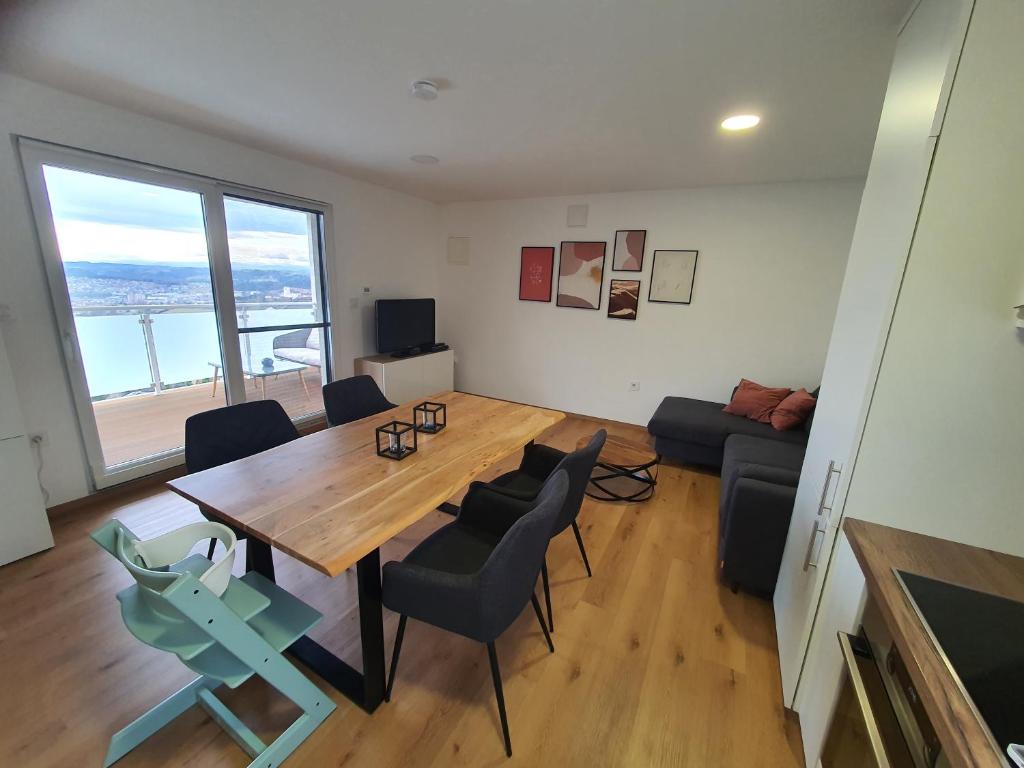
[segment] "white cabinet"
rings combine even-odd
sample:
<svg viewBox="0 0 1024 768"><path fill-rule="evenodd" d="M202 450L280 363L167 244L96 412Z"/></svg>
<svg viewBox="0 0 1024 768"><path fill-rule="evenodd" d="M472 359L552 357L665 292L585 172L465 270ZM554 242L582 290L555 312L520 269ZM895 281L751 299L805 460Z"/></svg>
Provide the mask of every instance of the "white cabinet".
<svg viewBox="0 0 1024 768"><path fill-rule="evenodd" d="M41 493L37 481L34 457L27 438L23 436L0 439L0 566L53 546L53 541Z"/></svg>
<svg viewBox="0 0 1024 768"><path fill-rule="evenodd" d="M3 340L0 335L0 566L53 546L53 541L43 499L37 480L35 458L24 429L22 416Z"/></svg>
<svg viewBox="0 0 1024 768"><path fill-rule="evenodd" d="M799 716L807 766L815 766L843 672L836 631L857 630L865 584L845 537L834 533L842 515L1018 555L1024 552L1019 502L1024 493L1019 444L1024 418L1019 399L1024 373L1024 339L1015 326L1014 310L1024 282L1021 254L1024 226L1019 210L1024 194L1024 156L1013 128L1023 121L1024 52L1020 45L1024 6L1019 0L921 0L901 33L832 338L819 407L815 417L775 601L784 689ZM830 459L845 463L817 568L804 569L813 518ZM872 286L892 291L892 302L878 302ZM920 148L925 141L928 166L922 167ZM938 108L928 120L939 84ZM871 356L872 335L882 330Z"/></svg>
<svg viewBox="0 0 1024 768"><path fill-rule="evenodd" d="M386 354L360 358L355 361L354 370L357 375L369 375L374 379L387 399L397 404L424 399L431 395L454 389L454 353L450 350L403 358L393 358Z"/></svg>
<svg viewBox="0 0 1024 768"><path fill-rule="evenodd" d="M963 43L972 2L964 0L921 0L900 32L833 328L818 403L804 461L774 600L784 698L787 706L796 706L817 606L832 553L859 444L920 211L936 142L934 136L944 116L952 77ZM821 713L801 713L805 734L817 733Z"/></svg>

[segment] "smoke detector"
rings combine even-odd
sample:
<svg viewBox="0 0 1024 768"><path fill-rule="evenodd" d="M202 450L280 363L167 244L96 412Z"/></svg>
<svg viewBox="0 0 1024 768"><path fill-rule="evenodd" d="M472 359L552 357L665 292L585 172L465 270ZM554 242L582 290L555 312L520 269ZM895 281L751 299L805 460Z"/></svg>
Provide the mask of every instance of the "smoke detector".
<svg viewBox="0 0 1024 768"><path fill-rule="evenodd" d="M427 101L435 100L438 95L438 85L434 82L430 80L416 80L411 84L410 89L411 95L419 99Z"/></svg>

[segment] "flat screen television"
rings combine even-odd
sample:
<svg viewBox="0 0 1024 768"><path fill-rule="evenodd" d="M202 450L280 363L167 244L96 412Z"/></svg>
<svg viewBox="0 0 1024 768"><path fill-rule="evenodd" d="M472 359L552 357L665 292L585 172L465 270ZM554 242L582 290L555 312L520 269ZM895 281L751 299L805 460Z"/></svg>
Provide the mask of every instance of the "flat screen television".
<svg viewBox="0 0 1024 768"><path fill-rule="evenodd" d="M377 349L380 354L406 351L412 348L429 346L435 342L435 301L432 297L421 299L403 299L377 300L375 304Z"/></svg>

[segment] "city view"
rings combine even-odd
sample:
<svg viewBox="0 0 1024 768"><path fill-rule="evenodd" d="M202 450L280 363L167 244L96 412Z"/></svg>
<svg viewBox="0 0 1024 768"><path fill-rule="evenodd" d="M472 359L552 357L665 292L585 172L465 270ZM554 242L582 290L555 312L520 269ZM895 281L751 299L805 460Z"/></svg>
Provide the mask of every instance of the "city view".
<svg viewBox="0 0 1024 768"><path fill-rule="evenodd" d="M205 264L183 265L78 261L64 263L69 295L76 310L98 307L153 305L210 305L213 301L209 267ZM308 266L281 268L235 268L232 272L234 294L237 303L311 303L313 299L309 270Z"/></svg>

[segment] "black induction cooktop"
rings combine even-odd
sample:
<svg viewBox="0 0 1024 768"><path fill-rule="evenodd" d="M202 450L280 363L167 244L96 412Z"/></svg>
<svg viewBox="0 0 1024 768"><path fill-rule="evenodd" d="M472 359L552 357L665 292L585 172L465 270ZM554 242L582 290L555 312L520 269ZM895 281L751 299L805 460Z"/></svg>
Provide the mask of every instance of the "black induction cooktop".
<svg viewBox="0 0 1024 768"><path fill-rule="evenodd" d="M946 661L992 733L999 750L1003 755L1010 744L1024 744L1024 603L1019 602L908 572L896 571L905 589L929 628Z"/></svg>

